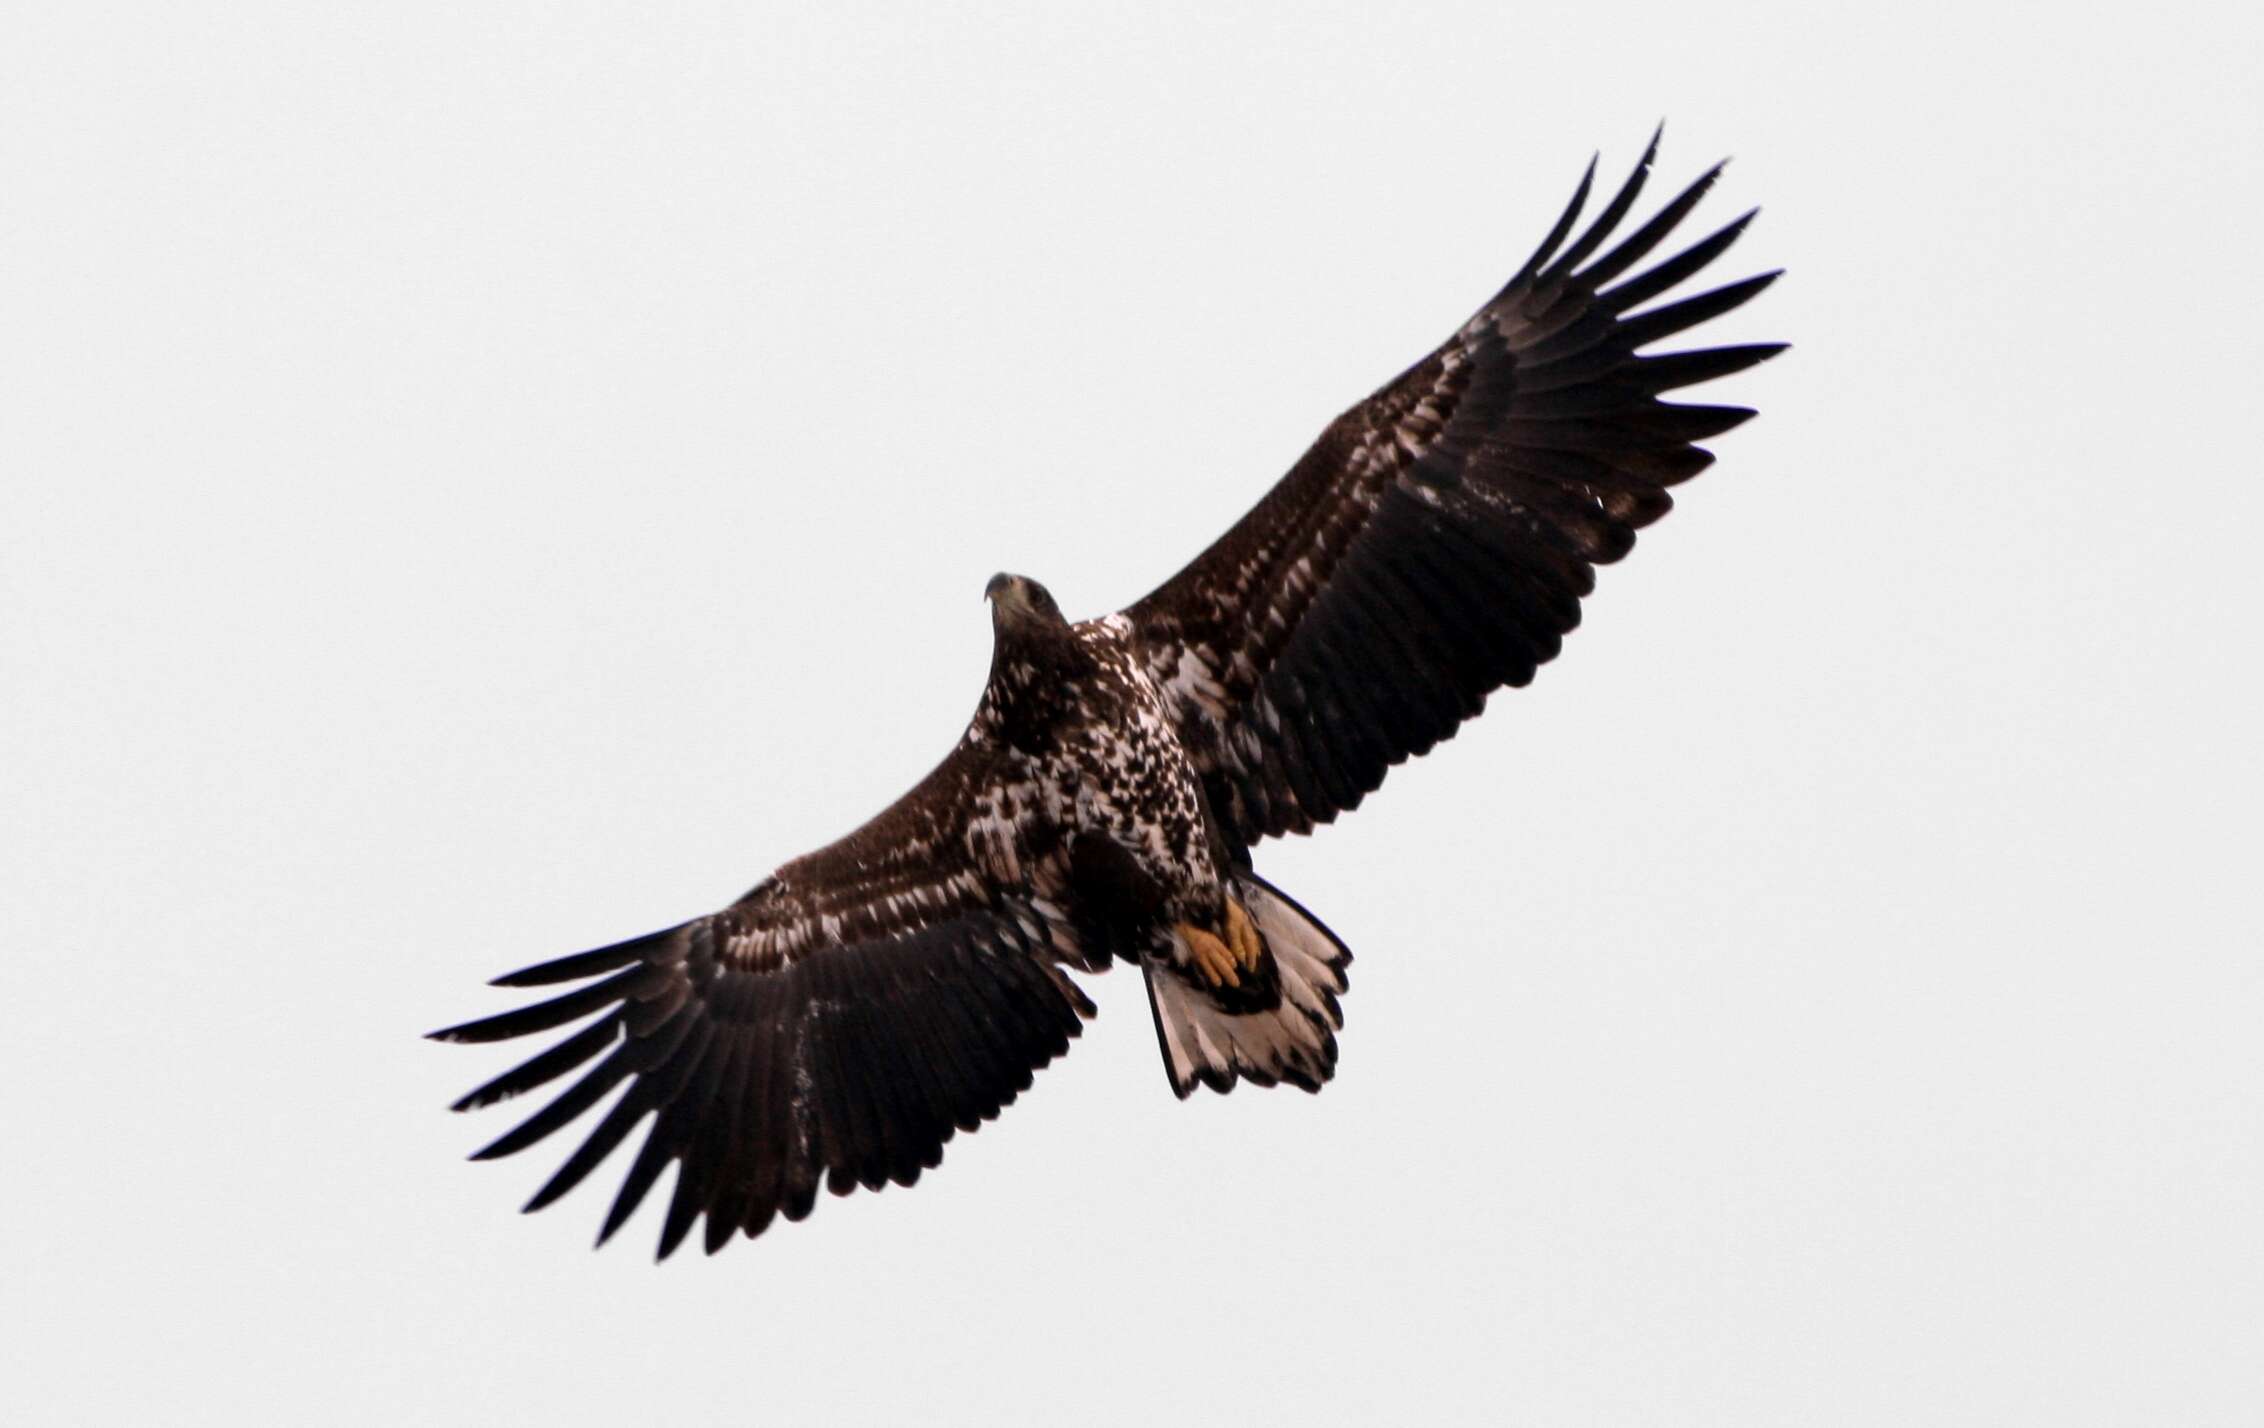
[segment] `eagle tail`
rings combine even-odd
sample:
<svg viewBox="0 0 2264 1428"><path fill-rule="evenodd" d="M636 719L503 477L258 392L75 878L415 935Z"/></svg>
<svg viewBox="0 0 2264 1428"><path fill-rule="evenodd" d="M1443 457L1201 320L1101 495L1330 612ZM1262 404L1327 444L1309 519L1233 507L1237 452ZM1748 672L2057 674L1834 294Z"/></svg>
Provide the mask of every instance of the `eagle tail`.
<svg viewBox="0 0 2264 1428"><path fill-rule="evenodd" d="M1327 927L1293 900L1249 871L1234 874L1233 889L1263 941L1271 979L1278 982L1279 995L1257 999L1202 987L1179 969L1159 962L1144 965L1159 1044L1174 1093L1185 1100L1198 1082L1225 1093L1241 1078L1266 1087L1285 1081L1312 1092L1332 1077L1338 1053L1335 1031L1343 1025L1338 995L1346 989L1351 953Z"/></svg>

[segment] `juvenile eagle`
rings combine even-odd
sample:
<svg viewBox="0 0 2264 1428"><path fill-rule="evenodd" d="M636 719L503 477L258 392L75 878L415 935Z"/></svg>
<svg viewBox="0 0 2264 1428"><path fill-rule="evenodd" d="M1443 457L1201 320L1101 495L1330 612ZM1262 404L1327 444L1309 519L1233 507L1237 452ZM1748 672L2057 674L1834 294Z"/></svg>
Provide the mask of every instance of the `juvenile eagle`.
<svg viewBox="0 0 2264 1428"><path fill-rule="evenodd" d="M968 728L945 760L893 806L839 842L787 863L728 908L663 931L504 975L495 986L582 985L546 1001L432 1034L483 1043L595 1020L459 1100L459 1111L513 1097L597 1062L547 1105L473 1158L523 1151L626 1088L526 1209L557 1200L651 1117L598 1239L611 1237L672 1163L678 1168L658 1244L665 1258L703 1217L706 1249L810 1213L819 1191L913 1183L953 1135L995 1117L1095 1012L1067 971L1099 972L1119 957L1142 968L1172 1090L1286 1082L1315 1091L1334 1073L1348 951L1323 924L1253 871L1254 844L1330 821L1380 785L1388 768L1452 735L1500 685L1524 686L1576 624L1596 566L1619 559L1713 456L1693 444L1746 421L1747 408L1663 403L1658 394L1743 370L1782 350L1768 343L1639 356L1646 347L1746 303L1774 272L1645 309L1729 248L1753 215L1630 277L1711 187L1718 165L1598 257L1644 188L1657 138L1632 175L1576 238L1595 164L1534 256L1446 343L1337 419L1258 505L1187 567L1127 610L1072 624L1035 580L1002 574L989 581L995 643L988 683Z"/></svg>

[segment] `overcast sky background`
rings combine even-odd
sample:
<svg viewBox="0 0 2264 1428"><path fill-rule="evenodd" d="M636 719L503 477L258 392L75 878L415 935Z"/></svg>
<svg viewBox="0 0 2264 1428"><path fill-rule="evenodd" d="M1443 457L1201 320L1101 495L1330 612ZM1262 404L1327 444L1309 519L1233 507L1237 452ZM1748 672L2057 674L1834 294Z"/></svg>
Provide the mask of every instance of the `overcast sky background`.
<svg viewBox="0 0 2264 1428"><path fill-rule="evenodd" d="M2264 937L2257 918L2260 136L2260 22L2223 5L1341 6L889 7L87 4L10 7L0 30L0 830L5 856L0 1312L11 1418L24 1423L565 1422L2253 1424L2264 1392ZM1783 265L1789 278L1703 339L1793 341L1781 360L1705 391L1763 409L1599 593L1563 659L1337 827L1259 858L1357 951L1339 1078L1324 1094L1169 1095L1136 976L1093 982L1103 1012L1071 1056L915 1190L824 1200L810 1222L655 1269L656 1199L604 1254L587 1250L616 1173L536 1218L513 1213L558 1157L461 1163L512 1119L443 1110L517 1051L429 1045L419 1032L513 1004L488 975L705 912L896 797L956 738L985 674L987 575L1023 569L1084 615L1142 594L1254 502L1330 416L1448 333L1529 251L1597 145L1614 180L1665 115L1661 189L1736 155L1690 234L1766 205L1719 277Z"/></svg>

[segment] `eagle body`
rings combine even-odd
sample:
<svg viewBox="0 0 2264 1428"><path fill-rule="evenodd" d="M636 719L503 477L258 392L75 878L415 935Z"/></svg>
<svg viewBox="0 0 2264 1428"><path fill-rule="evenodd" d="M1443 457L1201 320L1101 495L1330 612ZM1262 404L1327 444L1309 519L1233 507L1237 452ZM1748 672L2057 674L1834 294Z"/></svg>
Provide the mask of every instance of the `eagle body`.
<svg viewBox="0 0 2264 1428"><path fill-rule="evenodd" d="M977 710L951 753L901 799L843 839L784 864L730 906L650 934L507 973L496 986L566 988L530 1005L432 1033L444 1041L485 1042L575 1028L456 1102L465 1111L566 1079L567 1088L473 1158L509 1156L596 1112L584 1138L525 1208L539 1209L566 1193L643 1127L598 1239L610 1238L673 1168L659 1240L664 1258L702 1224L707 1250L811 1213L819 1193L914 1183L954 1135L996 1117L1096 1012L1070 973L1139 966L1172 1090L1287 1082L1315 1092L1335 1074L1348 950L1324 925L1255 871L1254 851L1268 837L1311 832L1359 805L1395 765L1454 735L1499 688L1526 685L1577 624L1595 575L1672 507L1669 491L1714 461L1697 443L1744 422L1750 408L1661 401L1661 393L1741 372L1782 351L1775 342L1656 352L1645 349L1749 302L1773 272L1666 301L1741 236L1751 213L1645 268L1719 173L1709 170L1626 236L1617 235L1650 174L1657 137L1634 172L1577 235L1595 166L1531 258L1442 345L1343 413L1244 518L1169 580L1121 611L1072 624L1036 582L1003 574L990 581L994 658Z"/></svg>
<svg viewBox="0 0 2264 1428"><path fill-rule="evenodd" d="M1175 725L1122 615L1068 624L1057 617L1002 607L994 671L966 739L998 746L1004 764L1026 775L1036 818L1025 820L1019 807L1004 803L970 829L976 856L991 858L1008 877L1034 853L1045 893L1058 893L1070 862L1088 870L1086 880L1113 876L1121 912L1209 921L1217 916L1226 851L1204 809L1200 782ZM1074 846L1097 839L1107 851L1075 854ZM1034 833L1038 847L1017 846ZM1039 586L1031 593L1051 606Z"/></svg>
<svg viewBox="0 0 2264 1428"><path fill-rule="evenodd" d="M1049 926L1048 939L1064 959L1088 970L1103 970L1111 958L1176 961L1169 929L1175 922L1211 927L1223 922L1222 891L1231 870L1226 843L1207 811L1201 783L1129 625L1121 614L1071 624L1061 619L1044 589L1021 577L1000 577L1012 594L1000 598L992 673L969 726L947 760L899 806L844 839L784 865L737 904L755 937L789 937L848 880L885 879L909 849L956 841L971 882L1024 900ZM830 915L854 917L861 906L908 919L943 902L916 881ZM909 826L914 815L953 810L919 830ZM818 930L834 937L856 929L838 924Z"/></svg>

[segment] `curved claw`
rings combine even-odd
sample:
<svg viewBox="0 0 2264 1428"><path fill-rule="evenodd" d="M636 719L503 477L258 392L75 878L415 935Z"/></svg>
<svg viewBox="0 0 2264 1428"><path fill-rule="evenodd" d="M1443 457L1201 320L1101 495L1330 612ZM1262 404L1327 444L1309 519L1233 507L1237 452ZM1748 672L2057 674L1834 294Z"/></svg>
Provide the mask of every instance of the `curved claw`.
<svg viewBox="0 0 2264 1428"><path fill-rule="evenodd" d="M1226 939L1242 969L1252 971L1258 968L1263 944L1245 908L1236 900L1229 898L1226 902Z"/></svg>
<svg viewBox="0 0 2264 1428"><path fill-rule="evenodd" d="M1190 949L1196 970L1211 987L1240 986L1240 977L1236 956L1216 935L1182 922L1174 929Z"/></svg>

